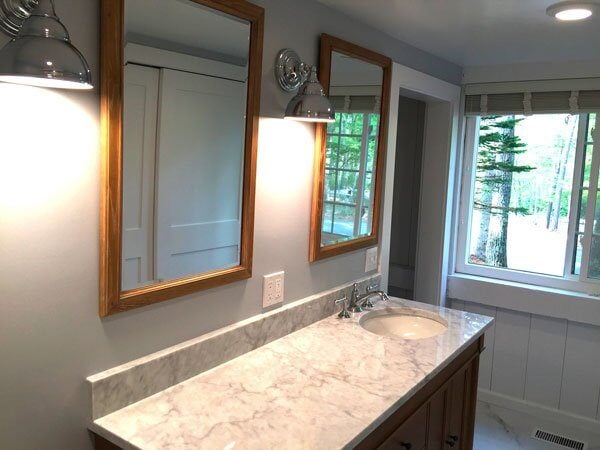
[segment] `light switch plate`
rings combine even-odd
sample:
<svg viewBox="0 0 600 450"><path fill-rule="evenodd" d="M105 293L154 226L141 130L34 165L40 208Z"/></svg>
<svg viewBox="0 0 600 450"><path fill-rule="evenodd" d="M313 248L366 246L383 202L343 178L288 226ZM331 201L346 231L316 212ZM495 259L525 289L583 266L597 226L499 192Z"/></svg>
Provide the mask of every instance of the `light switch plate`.
<svg viewBox="0 0 600 450"><path fill-rule="evenodd" d="M264 276L263 283L263 308L267 308L279 303L282 303L284 298L284 278L285 272L281 271Z"/></svg>
<svg viewBox="0 0 600 450"><path fill-rule="evenodd" d="M368 272L373 271L378 269L378 247L372 247L374 248L369 248L366 252L365 272Z"/></svg>

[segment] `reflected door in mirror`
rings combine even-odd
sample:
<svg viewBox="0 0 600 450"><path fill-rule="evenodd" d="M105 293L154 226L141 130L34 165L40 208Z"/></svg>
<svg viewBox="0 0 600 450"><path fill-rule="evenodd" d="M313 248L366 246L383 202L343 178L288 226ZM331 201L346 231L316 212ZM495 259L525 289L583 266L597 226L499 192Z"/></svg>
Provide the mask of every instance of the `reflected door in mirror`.
<svg viewBox="0 0 600 450"><path fill-rule="evenodd" d="M125 0L123 162L122 291L143 286L233 267L240 265L240 254L249 39L250 28L247 22L208 8L190 0Z"/></svg>

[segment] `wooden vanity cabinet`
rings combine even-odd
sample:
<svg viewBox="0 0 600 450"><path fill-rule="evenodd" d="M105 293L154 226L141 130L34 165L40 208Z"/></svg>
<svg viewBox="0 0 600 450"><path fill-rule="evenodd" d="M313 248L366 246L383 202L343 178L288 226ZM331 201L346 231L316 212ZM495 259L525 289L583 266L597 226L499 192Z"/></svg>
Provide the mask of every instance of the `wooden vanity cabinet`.
<svg viewBox="0 0 600 450"><path fill-rule="evenodd" d="M471 450L473 446L479 358L484 343L483 336L472 344L426 385L396 411L355 448L359 449L398 450Z"/></svg>

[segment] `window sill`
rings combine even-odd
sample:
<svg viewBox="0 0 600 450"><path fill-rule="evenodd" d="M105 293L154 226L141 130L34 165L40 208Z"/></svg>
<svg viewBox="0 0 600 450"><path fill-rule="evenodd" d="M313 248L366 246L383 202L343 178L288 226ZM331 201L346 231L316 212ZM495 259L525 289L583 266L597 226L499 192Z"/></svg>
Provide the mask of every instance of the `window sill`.
<svg viewBox="0 0 600 450"><path fill-rule="evenodd" d="M448 298L473 302L490 306L573 321L600 326L600 298L583 293L522 283L501 280L477 276L456 273L448 277Z"/></svg>

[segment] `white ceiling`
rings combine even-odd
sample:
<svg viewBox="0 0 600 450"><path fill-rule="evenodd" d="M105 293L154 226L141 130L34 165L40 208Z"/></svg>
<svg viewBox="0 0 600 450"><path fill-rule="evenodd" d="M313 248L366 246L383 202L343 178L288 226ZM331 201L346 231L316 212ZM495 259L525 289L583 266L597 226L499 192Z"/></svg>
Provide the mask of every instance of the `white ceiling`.
<svg viewBox="0 0 600 450"><path fill-rule="evenodd" d="M546 8L558 0L317 0L325 4L421 49L463 66L497 64L598 60L600 56L600 14L596 14L586 21L569 23L559 22L545 14Z"/></svg>
<svg viewBox="0 0 600 450"><path fill-rule="evenodd" d="M247 59L248 51L250 27L248 23L237 18L203 6L188 0L125 0L125 33L132 33L152 38L240 58Z"/></svg>

